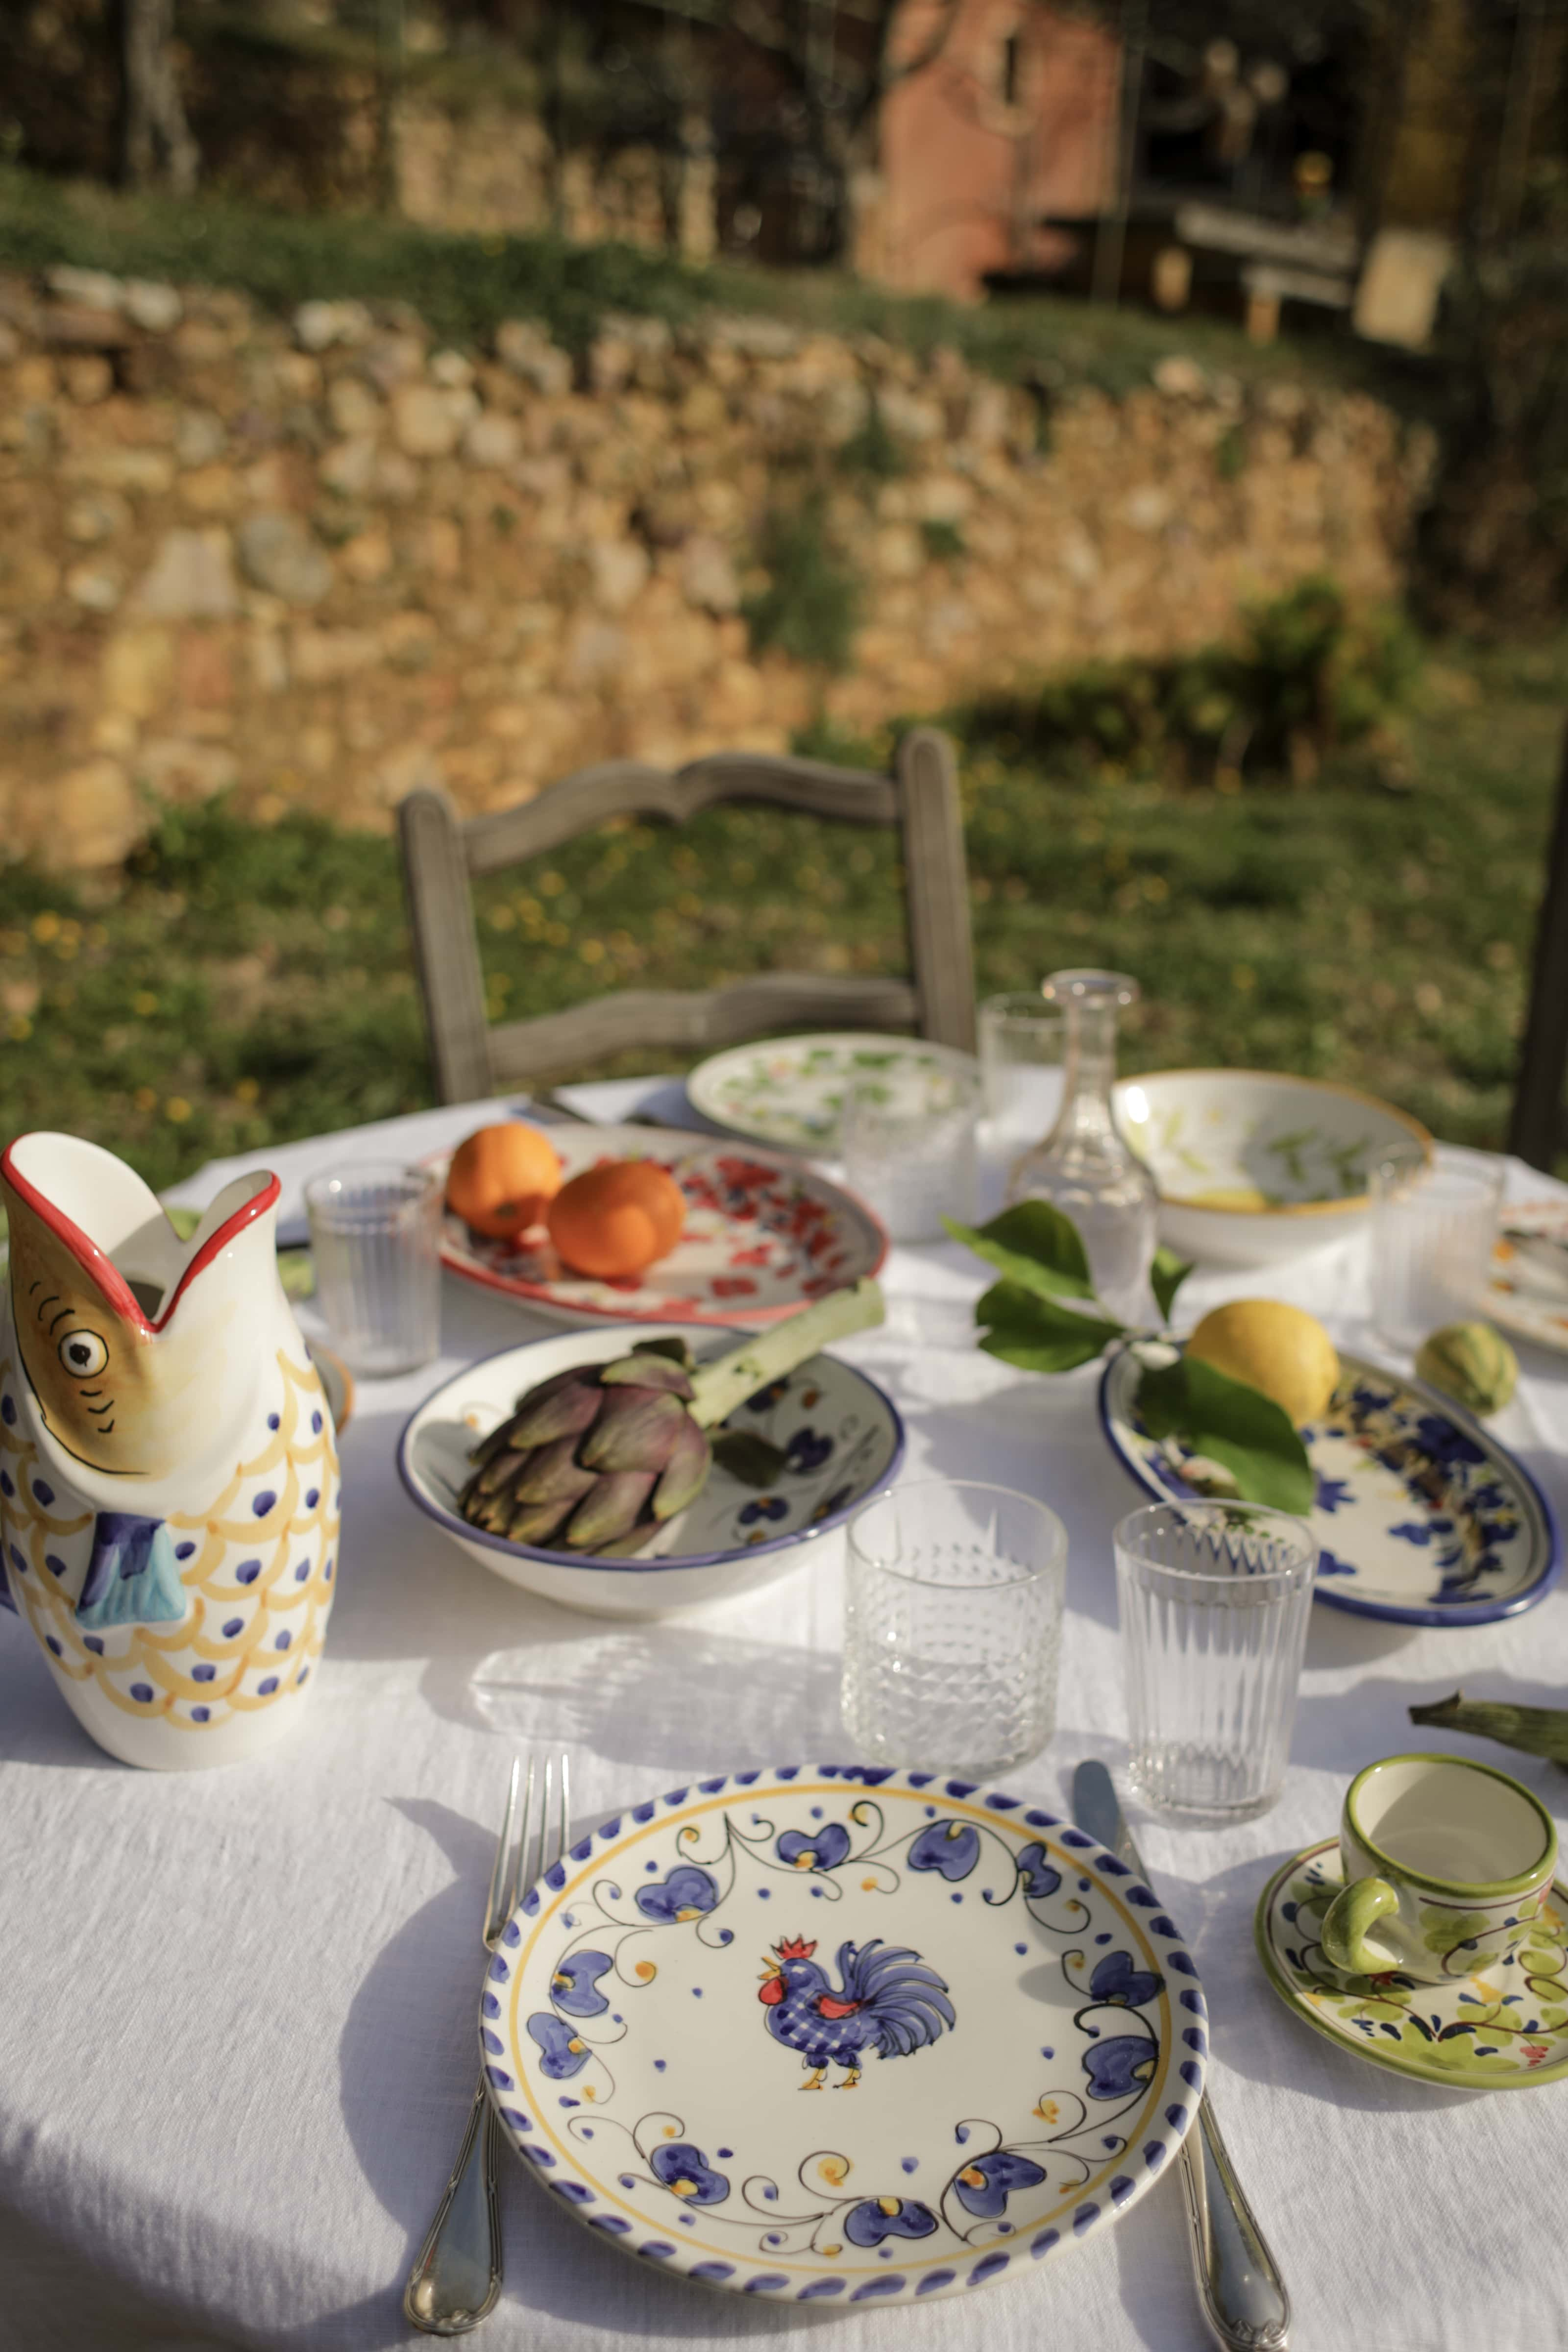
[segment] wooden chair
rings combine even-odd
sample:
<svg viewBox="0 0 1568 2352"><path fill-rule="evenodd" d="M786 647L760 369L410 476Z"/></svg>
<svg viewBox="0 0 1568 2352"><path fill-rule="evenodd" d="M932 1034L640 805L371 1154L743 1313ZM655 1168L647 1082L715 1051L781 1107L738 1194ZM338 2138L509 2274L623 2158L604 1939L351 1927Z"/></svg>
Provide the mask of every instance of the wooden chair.
<svg viewBox="0 0 1568 2352"><path fill-rule="evenodd" d="M463 822L444 793L425 787L409 793L398 809L405 886L437 1093L443 1102L473 1099L581 1068L625 1049L668 1048L689 1055L795 1027L900 1029L973 1052L975 1044L973 967L962 823L953 753L948 739L931 729L916 729L900 742L893 776L876 775L799 758L743 753L710 755L672 772L626 760L583 769L523 806ZM709 992L630 990L593 998L566 1011L489 1027L470 886L473 879L542 854L618 814L683 822L710 803L725 801L780 805L852 824L898 826L901 841L912 978L831 978L788 972L764 973Z"/></svg>
<svg viewBox="0 0 1568 2352"><path fill-rule="evenodd" d="M1568 1071L1568 733L1565 730L1552 836L1548 854L1546 883L1538 922L1530 1001L1509 1136L1509 1150L1535 1167L1551 1173L1564 1140L1564 1095Z"/></svg>

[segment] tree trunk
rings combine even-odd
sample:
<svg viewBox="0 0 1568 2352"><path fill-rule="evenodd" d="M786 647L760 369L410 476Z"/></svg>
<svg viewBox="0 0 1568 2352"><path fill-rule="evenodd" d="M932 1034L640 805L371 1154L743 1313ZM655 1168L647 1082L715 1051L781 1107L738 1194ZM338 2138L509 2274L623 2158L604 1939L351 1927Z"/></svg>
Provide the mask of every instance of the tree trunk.
<svg viewBox="0 0 1568 2352"><path fill-rule="evenodd" d="M121 93L121 176L135 186L163 178L177 194L189 194L195 184L201 158L185 117L173 60L174 0L120 0Z"/></svg>

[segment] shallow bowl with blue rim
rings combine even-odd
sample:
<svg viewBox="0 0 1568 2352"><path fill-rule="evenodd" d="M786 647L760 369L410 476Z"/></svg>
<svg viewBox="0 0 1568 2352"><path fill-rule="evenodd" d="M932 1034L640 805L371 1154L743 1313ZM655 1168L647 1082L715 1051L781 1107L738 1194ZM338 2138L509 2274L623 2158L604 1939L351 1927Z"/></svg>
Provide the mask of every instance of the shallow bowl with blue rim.
<svg viewBox="0 0 1568 2352"><path fill-rule="evenodd" d="M478 1561L516 1585L563 1605L596 1614L649 1619L766 1584L806 1563L862 1502L896 1476L906 1447L903 1423L890 1399L866 1373L831 1355L819 1354L741 1406L725 1425L756 1432L782 1450L787 1465L776 1486L759 1493L715 1465L700 1496L651 1538L646 1552L630 1559L553 1551L489 1535L463 1520L456 1507L473 1445L512 1411L517 1398L545 1380L577 1364L606 1363L651 1337L682 1336L700 1358L728 1351L735 1335L640 1323L577 1330L521 1344L468 1366L433 1392L410 1417L399 1441L397 1462L404 1486L416 1504Z"/></svg>
<svg viewBox="0 0 1568 2352"><path fill-rule="evenodd" d="M1302 1433L1317 1483L1310 1524L1321 1549L1314 1598L1331 1606L1389 1622L1454 1628L1491 1622L1535 1606L1558 1580L1562 1546L1552 1507L1528 1469L1472 1416L1427 1385L1341 1353L1342 1379L1324 1417ZM1110 1359L1100 1380L1100 1412L1106 1439L1141 1486L1160 1500L1227 1489L1193 1482L1204 1470L1180 1441L1152 1439L1136 1414L1139 1359L1125 1349Z"/></svg>
<svg viewBox="0 0 1568 2352"><path fill-rule="evenodd" d="M588 2228L658 2269L769 2301L829 2307L912 2303L1023 2274L1112 2224L1167 2168L1197 2112L1207 2055L1204 1994L1176 1925L1129 1868L1081 1831L989 1786L921 1771L797 1765L707 1780L636 1806L583 1839L521 1899L487 1973L479 2022L484 2074L500 2119L530 2168Z"/></svg>

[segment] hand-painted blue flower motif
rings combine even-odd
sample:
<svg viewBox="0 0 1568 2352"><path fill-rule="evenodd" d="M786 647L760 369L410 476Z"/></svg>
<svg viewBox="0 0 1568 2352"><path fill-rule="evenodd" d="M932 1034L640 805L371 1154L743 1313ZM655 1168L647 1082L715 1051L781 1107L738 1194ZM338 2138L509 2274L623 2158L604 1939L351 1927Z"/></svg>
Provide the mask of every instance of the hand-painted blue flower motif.
<svg viewBox="0 0 1568 2352"><path fill-rule="evenodd" d="M1038 1899L1047 1896L1060 1885L1061 1874L1047 1858L1046 1848L1040 1841L1035 1841L1022 1849L1016 1859L1021 1884L1027 1897Z"/></svg>
<svg viewBox="0 0 1568 2352"><path fill-rule="evenodd" d="M694 1865L684 1864L674 1867L664 1879L638 1889L635 1898L637 1909L647 1918L662 1925L697 1918L713 1910L719 1897L716 1883L707 1872Z"/></svg>
<svg viewBox="0 0 1568 2352"><path fill-rule="evenodd" d="M747 1400L745 1409L759 1414L770 1411L787 1391L788 1381L786 1377L772 1381Z"/></svg>
<svg viewBox="0 0 1568 2352"><path fill-rule="evenodd" d="M742 1506L737 1516L740 1525L750 1526L763 1520L777 1520L787 1517L790 1506L784 1497L771 1495L753 1497Z"/></svg>
<svg viewBox="0 0 1568 2352"><path fill-rule="evenodd" d="M1317 1573L1320 1579L1326 1576L1342 1575L1349 1576L1357 1573L1353 1564L1342 1559L1327 1547L1320 1548Z"/></svg>
<svg viewBox="0 0 1568 2352"><path fill-rule="evenodd" d="M1390 1527L1386 1531L1390 1538L1405 1541L1414 1546L1426 1547L1434 1541L1434 1529L1429 1522L1407 1520Z"/></svg>
<svg viewBox="0 0 1568 2352"><path fill-rule="evenodd" d="M1083 2054L1082 2063L1089 2081L1089 2096L1102 2100L1128 2098L1151 2078L1158 2055L1158 2044L1146 2036L1123 2035L1090 2044Z"/></svg>
<svg viewBox="0 0 1568 2352"><path fill-rule="evenodd" d="M587 2045L552 2012L537 2012L527 2019L526 2031L541 2050L541 2071L552 2080L565 2080L576 2074L586 2063L591 2053Z"/></svg>
<svg viewBox="0 0 1568 2352"><path fill-rule="evenodd" d="M808 1425L794 1433L784 1448L790 1469L798 1474L810 1473L826 1463L834 1452L835 1443L832 1438L816 1432Z"/></svg>
<svg viewBox="0 0 1568 2352"><path fill-rule="evenodd" d="M601 2013L609 2007L606 1996L597 1989L596 1979L612 1968L611 1955L586 1948L571 1953L563 1959L552 1977L551 1998L555 2007L572 2016L585 2017Z"/></svg>
<svg viewBox="0 0 1568 2352"><path fill-rule="evenodd" d="M998 2218L1005 2210L1009 2194L1037 2185L1046 2178L1044 2169L1031 2159L1010 2151L999 2150L963 2168L955 2177L953 2187L960 2202L973 2214L987 2220Z"/></svg>
<svg viewBox="0 0 1568 2352"><path fill-rule="evenodd" d="M651 2156L651 2168L658 2181L679 2198L692 2204L709 2205L721 2200L729 2195L730 2182L726 2175L710 2166L703 2152L691 2143L679 2142L659 2146Z"/></svg>
<svg viewBox="0 0 1568 2352"><path fill-rule="evenodd" d="M952 1820L933 1822L914 1839L909 1853L909 1866L915 1871L938 1871L943 1878L952 1883L969 1876L979 1858L980 1841L977 1830L970 1824Z"/></svg>
<svg viewBox="0 0 1568 2352"><path fill-rule="evenodd" d="M775 1850L782 1862L797 1870L833 1869L846 1860L850 1849L850 1836L842 1824L828 1822L816 1832L787 1831L777 1839Z"/></svg>
<svg viewBox="0 0 1568 2352"><path fill-rule="evenodd" d="M812 1507L811 1517L814 1522L824 1519L837 1512L853 1498L855 1488L851 1483L837 1488L822 1498Z"/></svg>
<svg viewBox="0 0 1568 2352"><path fill-rule="evenodd" d="M1105 1955L1097 1965L1090 1979L1090 1990L1095 2000L1110 2003L1121 2003L1132 2008L1141 2008L1155 1997L1163 1981L1157 1973L1134 1968L1130 1953L1119 1950Z"/></svg>
<svg viewBox="0 0 1568 2352"><path fill-rule="evenodd" d="M1332 1514L1352 1495L1352 1483L1348 1480L1320 1475L1317 1480L1314 1501L1317 1509Z"/></svg>
<svg viewBox="0 0 1568 2352"><path fill-rule="evenodd" d="M936 2218L928 2207L917 2200L889 2197L865 2200L852 2208L844 2223L845 2236L858 2247L875 2247L890 2236L918 2240L932 2233L937 2226Z"/></svg>
<svg viewBox="0 0 1568 2352"><path fill-rule="evenodd" d="M1462 1430L1445 1417L1428 1414L1417 1418L1415 1435L1434 1462L1448 1465L1456 1464L1480 1465L1488 1459L1484 1450Z"/></svg>

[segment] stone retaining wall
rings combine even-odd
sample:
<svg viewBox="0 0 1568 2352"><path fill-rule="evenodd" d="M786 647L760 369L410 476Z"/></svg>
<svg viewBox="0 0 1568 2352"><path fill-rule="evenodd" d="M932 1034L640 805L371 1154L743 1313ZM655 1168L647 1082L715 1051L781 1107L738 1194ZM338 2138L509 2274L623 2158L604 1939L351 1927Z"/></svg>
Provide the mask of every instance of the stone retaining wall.
<svg viewBox="0 0 1568 2352"><path fill-rule="evenodd" d="M466 812L506 807L581 763L623 752L673 762L716 747L778 748L817 709L853 729L1092 656L1165 654L1227 633L1239 604L1328 569L1358 601L1394 595L1433 451L1369 397L1276 383L1249 390L1174 356L1120 402L1083 389L1051 404L970 371L951 350L925 362L868 337L841 341L759 317L716 317L674 334L658 320L610 320L577 362L528 320L507 321L485 354L437 348L410 311L313 301L285 325L233 292L169 288L60 269L46 287L0 279L0 852L82 870L115 866L146 829L152 806L233 790L238 808L264 820L302 803L347 823L379 825L415 782L441 781ZM773 651L754 656L742 605L767 583L756 562L770 509L816 485L824 531L864 583L851 667L828 679Z"/></svg>

